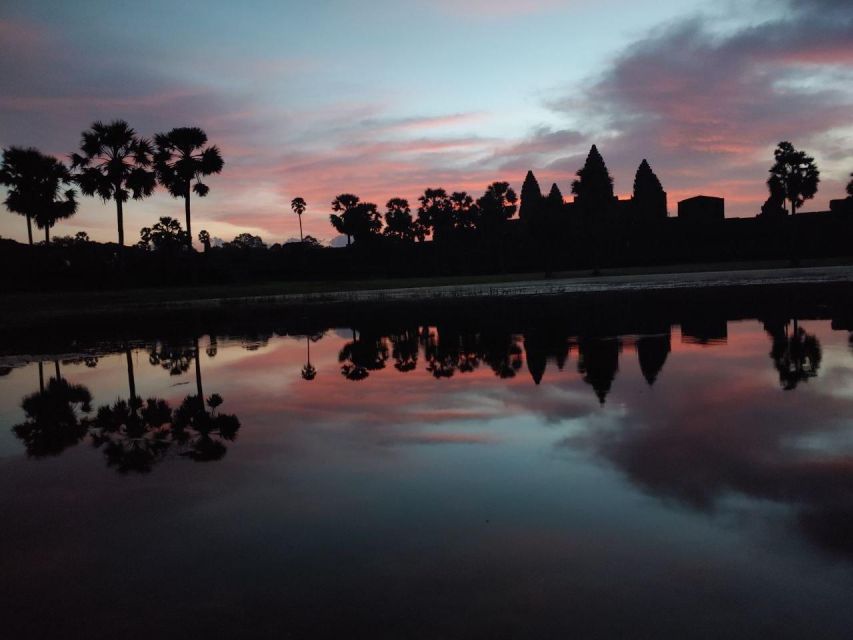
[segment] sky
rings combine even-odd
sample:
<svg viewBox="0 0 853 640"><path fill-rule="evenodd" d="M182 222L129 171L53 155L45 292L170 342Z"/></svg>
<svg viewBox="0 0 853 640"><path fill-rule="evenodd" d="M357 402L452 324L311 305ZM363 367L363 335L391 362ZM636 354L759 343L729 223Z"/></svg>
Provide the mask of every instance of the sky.
<svg viewBox="0 0 853 640"><path fill-rule="evenodd" d="M544 191L555 181L568 197L572 178L594 142L603 154L621 197L629 196L637 165L646 157L669 193L669 210L674 216L677 200L698 194L725 196L728 216L754 216L767 196L765 181L775 145L785 139L813 154L821 170L821 189L803 210L826 210L830 199L842 197L853 164L853 11L848 0L754 0L625 2L620 0L345 0L218 2L0 1L0 146L33 146L64 159L79 146L81 132L96 120L126 119L144 137L179 126L201 126L225 157L223 174L209 178L210 196L193 202L193 228L227 240L242 232L257 234L270 244L298 236L298 223L288 204L296 195L306 198L305 231L326 242L336 235L328 221L331 200L339 193L354 193L381 206L396 195L414 202L427 186L481 193L490 182L506 179L518 190L528 168L534 170ZM94 240L115 240L115 206L84 197L78 215L55 226L54 236L86 230ZM183 204L163 192L125 207L125 234L130 239L165 214L183 219ZM26 240L26 226L21 216L0 214L0 236Z"/></svg>

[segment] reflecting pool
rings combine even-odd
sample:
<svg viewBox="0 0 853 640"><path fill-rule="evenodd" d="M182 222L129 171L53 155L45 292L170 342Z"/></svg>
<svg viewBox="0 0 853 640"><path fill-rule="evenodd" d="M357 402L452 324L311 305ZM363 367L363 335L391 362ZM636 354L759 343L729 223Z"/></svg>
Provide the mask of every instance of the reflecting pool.
<svg viewBox="0 0 853 640"><path fill-rule="evenodd" d="M356 326L185 333L171 328L160 336L80 341L62 352L36 354L6 349L0 367L0 598L6 637L367 637L373 638L620 637L848 637L853 626L853 327L827 314L789 315L777 312L764 317L661 318L629 330L608 331L608 322L592 320L582 334L557 322L361 322Z"/></svg>

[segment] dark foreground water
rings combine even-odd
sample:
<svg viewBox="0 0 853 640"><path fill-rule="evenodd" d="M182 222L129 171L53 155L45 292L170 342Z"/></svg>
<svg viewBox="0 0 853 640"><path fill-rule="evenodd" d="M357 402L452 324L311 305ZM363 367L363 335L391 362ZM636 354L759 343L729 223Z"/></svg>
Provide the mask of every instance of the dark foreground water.
<svg viewBox="0 0 853 640"><path fill-rule="evenodd" d="M735 319L693 312L691 321L657 319L656 325L611 334L606 320L587 322L584 335L558 323L446 322L388 327L379 322L293 333L266 330L191 335L170 329L164 337L80 342L76 353L29 355L7 350L0 385L0 637L187 638L249 637L434 638L743 637L850 638L853 625L853 356L848 329L830 314Z"/></svg>

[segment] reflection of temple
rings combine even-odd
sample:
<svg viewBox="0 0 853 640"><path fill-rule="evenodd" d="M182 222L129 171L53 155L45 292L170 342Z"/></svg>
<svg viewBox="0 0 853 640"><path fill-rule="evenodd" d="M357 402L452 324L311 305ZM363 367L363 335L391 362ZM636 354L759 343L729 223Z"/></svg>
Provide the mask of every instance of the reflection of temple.
<svg viewBox="0 0 853 640"><path fill-rule="evenodd" d="M639 362L642 373L649 385L653 385L662 369L666 361L671 349L671 338L669 330L664 334L645 336L638 338L636 342L636 348Z"/></svg>
<svg viewBox="0 0 853 640"><path fill-rule="evenodd" d="M553 360L561 372L574 344L578 347L578 372L582 374L584 381L592 386L600 402L604 404L619 368L618 361L623 345L623 339L619 337L578 337L576 341L559 332L535 329L524 333L524 344L527 367L535 384L541 384L549 360ZM651 385L656 381L671 351L671 335L668 327L659 333L639 336L635 342L640 368L646 381Z"/></svg>
<svg viewBox="0 0 853 640"><path fill-rule="evenodd" d="M543 377L548 359L553 359L558 369L562 372L571 350L571 344L567 335L562 335L558 332L537 329L524 333L524 345L527 367L536 385L539 385Z"/></svg>
<svg viewBox="0 0 853 640"><path fill-rule="evenodd" d="M617 338L578 338L578 372L582 374L584 381L592 386L599 401L603 405L618 371L618 362L622 347L622 341Z"/></svg>
<svg viewBox="0 0 853 640"><path fill-rule="evenodd" d="M727 321L723 318L708 316L698 318L693 318L681 321L681 342L687 344L712 345L725 344L727 341Z"/></svg>

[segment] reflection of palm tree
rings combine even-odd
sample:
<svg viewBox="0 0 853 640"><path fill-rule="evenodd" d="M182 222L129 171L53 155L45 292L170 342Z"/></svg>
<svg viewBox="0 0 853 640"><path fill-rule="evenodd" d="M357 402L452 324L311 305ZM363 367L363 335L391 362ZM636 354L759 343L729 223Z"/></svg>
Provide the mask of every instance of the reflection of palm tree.
<svg viewBox="0 0 853 640"><path fill-rule="evenodd" d="M149 361L152 366L160 366L164 369L168 370L172 376L180 375L187 372L194 357L197 352L196 348L190 348L185 344L180 344L165 340L159 340L149 348Z"/></svg>
<svg viewBox="0 0 853 640"><path fill-rule="evenodd" d="M104 450L108 465L123 473L133 471L142 473L151 471L155 462L163 458L171 445L169 424L171 412L169 405L163 400L150 398L143 404L140 398L132 397L129 401L119 400L113 404L100 407L95 417L88 425L95 446Z"/></svg>
<svg viewBox="0 0 853 640"><path fill-rule="evenodd" d="M86 413L90 411L91 394L85 386L71 384L58 376L49 380L45 389L43 378L43 370L39 362L40 391L25 397L21 404L26 416L26 421L13 427L14 434L24 442L28 456L39 457L57 455L67 448L80 442L86 433L86 424L78 419L77 408Z"/></svg>
<svg viewBox="0 0 853 640"><path fill-rule="evenodd" d="M522 350L517 336L509 334L482 333L481 338L481 346L483 354L483 361L487 363L498 377L505 379L514 377L522 365Z"/></svg>
<svg viewBox="0 0 853 640"><path fill-rule="evenodd" d="M194 340L195 372L196 376L197 394L200 406L200 410L204 411L204 395L202 385L202 380L200 362L200 355L198 337L195 335Z"/></svg>
<svg viewBox="0 0 853 640"><path fill-rule="evenodd" d="M800 382L806 382L810 378L817 376L822 356L820 344L815 336L807 333L803 328L799 327L797 319L793 319L793 330L789 333L790 322L778 323L765 322L765 328L772 338L772 346L770 356L779 375L780 384L784 390L794 390Z"/></svg>
<svg viewBox="0 0 853 640"><path fill-rule="evenodd" d="M307 381L311 381L315 379L317 372L315 368L311 363L310 349L311 337L306 335L306 346L307 352L306 359L306 363L303 367L301 373L302 378Z"/></svg>
<svg viewBox="0 0 853 640"><path fill-rule="evenodd" d="M389 336L392 346L392 356L394 360L394 366L397 371L404 372L408 372L416 369L417 365L419 349L417 327L413 327L394 334Z"/></svg>
<svg viewBox="0 0 853 640"><path fill-rule="evenodd" d="M444 326L437 329L437 334L425 327L421 334L421 340L424 350L424 356L427 363L426 370L438 379L452 377L456 371L466 373L474 371L480 365L480 353L477 334L460 332L457 328L450 326Z"/></svg>
<svg viewBox="0 0 853 640"><path fill-rule="evenodd" d="M209 341L208 345L206 349L206 353L210 359L216 356L218 351L218 343L217 339L215 335L211 334L209 337Z"/></svg>
<svg viewBox="0 0 853 640"><path fill-rule="evenodd" d="M353 328L352 333L353 338L351 342L346 343L339 354L339 362L342 363L341 372L348 380L358 381L367 378L370 372L383 369L388 358L388 349L384 336L365 336L363 332L359 337Z"/></svg>
<svg viewBox="0 0 853 640"><path fill-rule="evenodd" d="M219 460L225 455L227 449L223 441L233 441L241 425L237 417L231 414L219 414L216 410L223 402L223 398L216 393L206 400L210 411L205 410L204 405L199 396L187 396L179 408L175 410L172 419L173 435L176 442L187 447L182 455L199 462Z"/></svg>

